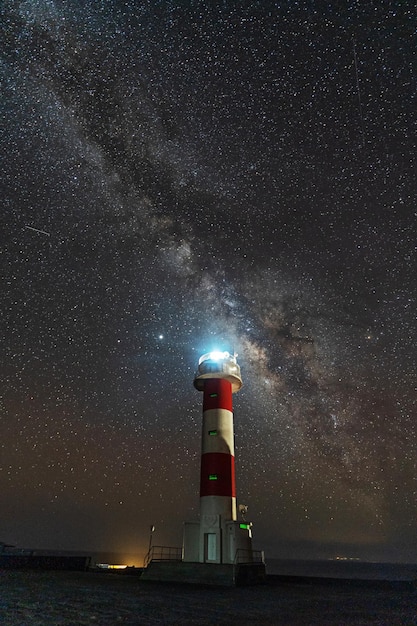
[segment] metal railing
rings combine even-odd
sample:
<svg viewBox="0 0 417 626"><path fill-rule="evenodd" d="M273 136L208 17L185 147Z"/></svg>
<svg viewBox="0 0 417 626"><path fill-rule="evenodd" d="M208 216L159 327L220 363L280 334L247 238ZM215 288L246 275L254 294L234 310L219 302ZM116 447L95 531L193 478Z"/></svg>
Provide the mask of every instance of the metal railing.
<svg viewBox="0 0 417 626"><path fill-rule="evenodd" d="M236 565L254 563L265 563L264 555L264 551L255 550L237 549L236 551L234 563Z"/></svg>
<svg viewBox="0 0 417 626"><path fill-rule="evenodd" d="M235 584L251 584L261 582L265 576L265 567L264 552L262 551L238 549L235 555L235 559L233 565L233 580Z"/></svg>
<svg viewBox="0 0 417 626"><path fill-rule="evenodd" d="M143 567L145 568L149 565L151 561L182 561L182 548L177 547L165 546L152 546L144 558L144 562Z"/></svg>

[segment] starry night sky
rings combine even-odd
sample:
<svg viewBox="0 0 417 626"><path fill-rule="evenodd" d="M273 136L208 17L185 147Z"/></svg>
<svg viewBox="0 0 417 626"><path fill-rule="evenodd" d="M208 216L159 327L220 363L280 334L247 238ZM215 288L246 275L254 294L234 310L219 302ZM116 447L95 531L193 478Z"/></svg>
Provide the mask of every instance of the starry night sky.
<svg viewBox="0 0 417 626"><path fill-rule="evenodd" d="M191 385L200 355L214 348L237 352L245 387L234 397L238 502L249 505L256 547L266 549L267 557L326 558L337 555L387 561L417 561L416 335L417 255L415 82L416 48L414 2L307 1L93 0L5 0L2 11L3 169L1 224L2 254L0 500L0 540L26 547L117 551L139 562L147 548L150 524L155 524L154 544L181 545L183 520L197 519L202 396Z"/></svg>

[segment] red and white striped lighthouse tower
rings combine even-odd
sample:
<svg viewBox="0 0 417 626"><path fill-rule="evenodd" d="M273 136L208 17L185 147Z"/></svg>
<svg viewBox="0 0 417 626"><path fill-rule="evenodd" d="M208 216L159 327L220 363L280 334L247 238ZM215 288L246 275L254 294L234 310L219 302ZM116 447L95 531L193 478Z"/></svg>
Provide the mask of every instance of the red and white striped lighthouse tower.
<svg viewBox="0 0 417 626"><path fill-rule="evenodd" d="M199 391L203 391L203 412L200 487L200 516L221 515L224 519L236 520L236 493L232 393L238 391L242 385L240 370L235 357L228 354L215 352L204 355L200 358L197 373L193 384Z"/></svg>
<svg viewBox="0 0 417 626"><path fill-rule="evenodd" d="M195 388L203 393L202 448L200 478L200 523L187 523L184 530L184 560L212 563L235 563L237 550L251 553L251 524L237 521L233 416L232 403L232 394L240 390L242 383L240 369L235 356L225 352L211 352L202 356L199 360L198 368L194 381Z"/></svg>

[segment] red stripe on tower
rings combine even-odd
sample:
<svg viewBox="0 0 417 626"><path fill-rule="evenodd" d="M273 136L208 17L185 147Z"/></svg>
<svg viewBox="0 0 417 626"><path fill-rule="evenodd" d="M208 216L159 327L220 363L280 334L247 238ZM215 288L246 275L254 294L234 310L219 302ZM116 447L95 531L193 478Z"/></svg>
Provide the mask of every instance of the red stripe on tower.
<svg viewBox="0 0 417 626"><path fill-rule="evenodd" d="M236 497L235 474L235 459L233 455L221 453L210 453L202 455L201 462L200 497L209 496L221 496Z"/></svg>
<svg viewBox="0 0 417 626"><path fill-rule="evenodd" d="M221 408L232 412L232 386L230 382L222 378L212 378L204 381L203 412L210 409L216 409Z"/></svg>

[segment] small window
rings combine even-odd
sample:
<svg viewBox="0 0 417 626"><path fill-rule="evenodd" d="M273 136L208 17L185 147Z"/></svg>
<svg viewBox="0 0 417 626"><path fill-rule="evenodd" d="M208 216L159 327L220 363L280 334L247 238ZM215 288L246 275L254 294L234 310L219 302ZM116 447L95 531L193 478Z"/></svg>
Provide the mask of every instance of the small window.
<svg viewBox="0 0 417 626"><path fill-rule="evenodd" d="M217 474L209 474L209 481L216 481L218 479Z"/></svg>
<svg viewBox="0 0 417 626"><path fill-rule="evenodd" d="M209 436L217 436L218 432L215 428L214 430L209 430L208 432Z"/></svg>

